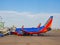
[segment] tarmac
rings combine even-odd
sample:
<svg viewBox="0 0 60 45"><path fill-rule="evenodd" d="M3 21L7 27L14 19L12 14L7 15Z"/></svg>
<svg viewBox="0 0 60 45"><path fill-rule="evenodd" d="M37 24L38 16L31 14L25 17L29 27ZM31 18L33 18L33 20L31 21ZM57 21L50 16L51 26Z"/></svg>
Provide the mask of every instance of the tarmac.
<svg viewBox="0 0 60 45"><path fill-rule="evenodd" d="M5 37L0 37L0 45L60 45L60 30L53 30L49 32L48 31L45 35L44 33L44 36L21 36L13 35L3 36Z"/></svg>

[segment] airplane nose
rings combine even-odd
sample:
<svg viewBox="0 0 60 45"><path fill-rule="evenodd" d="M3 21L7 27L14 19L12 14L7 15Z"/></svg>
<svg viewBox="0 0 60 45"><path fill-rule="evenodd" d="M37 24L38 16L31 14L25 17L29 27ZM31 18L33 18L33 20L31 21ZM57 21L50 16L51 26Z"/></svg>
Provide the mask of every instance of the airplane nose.
<svg viewBox="0 0 60 45"><path fill-rule="evenodd" d="M51 31L51 28L46 29L49 31Z"/></svg>

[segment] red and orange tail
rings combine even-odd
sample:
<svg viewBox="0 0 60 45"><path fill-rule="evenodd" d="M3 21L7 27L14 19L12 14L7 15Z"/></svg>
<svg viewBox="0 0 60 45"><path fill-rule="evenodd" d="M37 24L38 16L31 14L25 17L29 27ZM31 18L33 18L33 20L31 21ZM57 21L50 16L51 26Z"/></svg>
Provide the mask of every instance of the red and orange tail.
<svg viewBox="0 0 60 45"><path fill-rule="evenodd" d="M53 20L53 16L50 16L50 17L45 24L44 27L40 32L44 33L51 30L52 22Z"/></svg>
<svg viewBox="0 0 60 45"><path fill-rule="evenodd" d="M49 18L44 26L47 28L51 28L53 19L53 16L49 16L51 17Z"/></svg>

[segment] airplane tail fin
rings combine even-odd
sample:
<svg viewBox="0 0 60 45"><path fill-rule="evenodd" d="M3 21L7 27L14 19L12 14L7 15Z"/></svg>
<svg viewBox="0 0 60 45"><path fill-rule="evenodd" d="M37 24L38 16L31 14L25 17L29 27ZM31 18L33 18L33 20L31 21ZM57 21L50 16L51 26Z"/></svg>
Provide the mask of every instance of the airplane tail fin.
<svg viewBox="0 0 60 45"><path fill-rule="evenodd" d="M37 28L40 28L41 24L42 23L38 24Z"/></svg>
<svg viewBox="0 0 60 45"><path fill-rule="evenodd" d="M52 29L51 28L53 19L53 16L50 16L50 17L47 21L44 26L48 29ZM49 31L50 30L48 30L48 31Z"/></svg>
<svg viewBox="0 0 60 45"><path fill-rule="evenodd" d="M52 23L53 19L53 16L50 16L50 17L45 24L44 27L40 32L43 32L44 33L51 30Z"/></svg>

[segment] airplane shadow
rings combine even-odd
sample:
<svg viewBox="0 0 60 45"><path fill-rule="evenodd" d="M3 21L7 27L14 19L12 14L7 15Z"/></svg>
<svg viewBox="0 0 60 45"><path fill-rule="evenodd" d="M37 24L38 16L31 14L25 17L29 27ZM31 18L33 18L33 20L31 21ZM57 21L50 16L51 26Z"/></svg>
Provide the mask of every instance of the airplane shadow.
<svg viewBox="0 0 60 45"><path fill-rule="evenodd" d="M42 34L40 35L31 35L34 37L60 37L60 35L55 35L51 34L53 35L48 34L44 34L46 35ZM30 34L29 36L31 36Z"/></svg>

